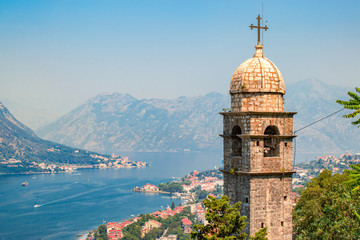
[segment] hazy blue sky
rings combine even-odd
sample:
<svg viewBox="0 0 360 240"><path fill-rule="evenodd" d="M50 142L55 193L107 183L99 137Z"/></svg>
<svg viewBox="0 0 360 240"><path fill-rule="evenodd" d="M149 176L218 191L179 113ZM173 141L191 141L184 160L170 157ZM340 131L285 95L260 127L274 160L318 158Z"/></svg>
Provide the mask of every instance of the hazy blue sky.
<svg viewBox="0 0 360 240"><path fill-rule="evenodd" d="M166 0L133 0L99 1L87 0L35 1L0 0L0 99L20 106L36 107L39 114L48 112L59 116L71 110L91 97L104 92L116 92L128 93L138 98L175 98L179 96L195 96L214 91L224 93L228 91L231 77L237 66L253 55L256 38L256 31L251 31L248 26L256 23L256 17L261 11L262 2L264 6L264 18L269 28L264 37L264 54L277 65L284 76L285 84L313 77L332 84L353 87L360 86L359 58L360 54L360 1L332 1L296 0L277 1L185 0L174 1Z"/></svg>

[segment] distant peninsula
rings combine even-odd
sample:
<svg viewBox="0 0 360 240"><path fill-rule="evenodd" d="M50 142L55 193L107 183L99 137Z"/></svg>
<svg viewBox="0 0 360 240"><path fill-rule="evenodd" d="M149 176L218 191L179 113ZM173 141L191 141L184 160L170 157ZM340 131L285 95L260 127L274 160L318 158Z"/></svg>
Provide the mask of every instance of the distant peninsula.
<svg viewBox="0 0 360 240"><path fill-rule="evenodd" d="M146 166L146 162L137 162L131 161L126 157L122 157L114 155L100 154L95 152L69 147L64 145L41 139L29 128L16 119L4 105L0 101L0 174L18 174L41 173L68 172L81 168L121 168L142 167Z"/></svg>

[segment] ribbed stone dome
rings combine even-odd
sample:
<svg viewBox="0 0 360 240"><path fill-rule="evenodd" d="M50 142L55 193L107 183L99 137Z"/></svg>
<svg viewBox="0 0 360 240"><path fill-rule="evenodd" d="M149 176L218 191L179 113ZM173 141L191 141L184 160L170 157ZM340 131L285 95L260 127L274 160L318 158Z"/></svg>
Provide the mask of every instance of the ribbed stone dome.
<svg viewBox="0 0 360 240"><path fill-rule="evenodd" d="M279 70L269 59L265 58L262 45L256 45L256 51L253 57L249 59L244 62L237 68L232 77L230 89L230 93L243 92L267 92L280 93L285 94L285 90L284 83L282 75Z"/></svg>

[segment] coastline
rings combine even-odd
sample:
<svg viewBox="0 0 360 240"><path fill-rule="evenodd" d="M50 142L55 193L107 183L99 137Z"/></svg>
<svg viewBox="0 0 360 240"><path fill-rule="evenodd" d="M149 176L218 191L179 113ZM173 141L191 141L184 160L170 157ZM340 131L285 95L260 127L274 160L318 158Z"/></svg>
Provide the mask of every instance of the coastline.
<svg viewBox="0 0 360 240"><path fill-rule="evenodd" d="M160 191L146 190L140 189L135 188L131 190L134 192L137 192L150 193L166 194L171 195L171 194L170 192L162 191Z"/></svg>
<svg viewBox="0 0 360 240"><path fill-rule="evenodd" d="M147 166L148 166L148 164L145 166L133 166L115 167L103 167L87 165L85 166L71 166L75 168L74 169L70 171L69 170L61 171L53 171L35 172L31 172L33 171L28 172L10 173L4 173L0 172L0 175L21 175L40 174L53 174L66 173L70 173L77 172L78 169L124 169L139 168L143 168Z"/></svg>

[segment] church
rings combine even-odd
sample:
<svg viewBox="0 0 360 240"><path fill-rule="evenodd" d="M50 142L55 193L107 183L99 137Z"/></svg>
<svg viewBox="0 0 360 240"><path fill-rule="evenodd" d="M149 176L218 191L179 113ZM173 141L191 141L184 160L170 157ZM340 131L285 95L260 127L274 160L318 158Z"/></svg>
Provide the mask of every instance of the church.
<svg viewBox="0 0 360 240"><path fill-rule="evenodd" d="M247 217L248 224L245 232L253 236L260 228L267 227L268 240L292 240L292 177L294 173L293 167L293 117L297 112L284 112L284 100L285 90L284 81L281 73L275 64L265 57L260 39L261 30L268 30L267 26L261 26L260 22L261 18L257 16L258 26L251 25L250 29L257 29L258 35L258 40L253 57L243 62L235 71L232 77L230 86L231 104L231 110L220 113L223 117L223 133L219 136L223 138L224 165L222 171L224 175L224 195L228 196L231 204L241 201L241 214Z"/></svg>

